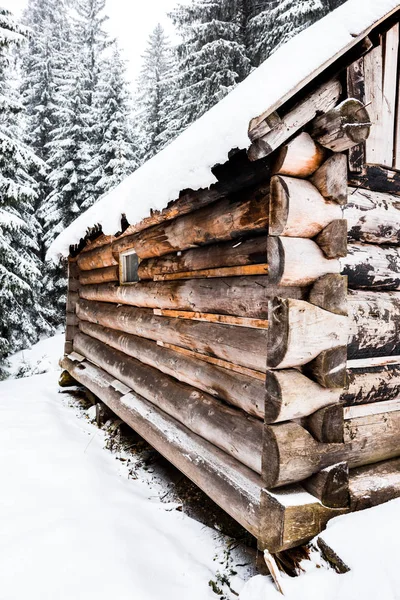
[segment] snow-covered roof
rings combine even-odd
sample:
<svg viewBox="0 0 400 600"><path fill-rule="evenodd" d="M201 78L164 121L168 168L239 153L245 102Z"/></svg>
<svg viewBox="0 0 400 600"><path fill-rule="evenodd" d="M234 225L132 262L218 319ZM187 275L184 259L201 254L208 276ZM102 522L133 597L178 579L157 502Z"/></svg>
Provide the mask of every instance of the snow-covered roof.
<svg viewBox="0 0 400 600"><path fill-rule="evenodd" d="M217 181L211 171L212 166L227 161L230 150L234 148L243 149L249 147L248 126L251 119L263 113L270 114L359 41L379 22L383 20L400 7L399 0L348 0L346 3L284 44L227 96L192 125L173 142L151 159L79 217L57 237L50 248L48 257L69 256L69 245L76 244L85 236L87 229L99 223L104 234L113 235L120 230L121 215L125 214L129 223L136 224L149 215L151 210L161 210L166 207L169 201L177 199L181 190L206 188Z"/></svg>

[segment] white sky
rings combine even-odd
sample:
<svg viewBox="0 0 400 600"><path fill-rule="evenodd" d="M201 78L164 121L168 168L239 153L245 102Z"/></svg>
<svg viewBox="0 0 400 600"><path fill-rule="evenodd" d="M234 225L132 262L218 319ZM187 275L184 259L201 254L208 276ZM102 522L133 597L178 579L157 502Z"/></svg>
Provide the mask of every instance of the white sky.
<svg viewBox="0 0 400 600"><path fill-rule="evenodd" d="M174 32L172 24L166 15L177 4L187 4L192 0L107 0L107 12L110 18L108 25L111 35L117 39L127 61L128 73L128 78L133 84L140 68L142 54L149 34L160 21L173 41ZM26 0L2 0L1 5L18 15L26 5Z"/></svg>

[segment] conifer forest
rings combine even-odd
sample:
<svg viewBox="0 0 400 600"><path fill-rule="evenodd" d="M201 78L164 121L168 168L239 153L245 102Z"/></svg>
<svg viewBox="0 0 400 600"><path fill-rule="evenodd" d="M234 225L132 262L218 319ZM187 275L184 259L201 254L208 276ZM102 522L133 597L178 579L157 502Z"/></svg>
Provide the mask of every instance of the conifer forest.
<svg viewBox="0 0 400 600"><path fill-rule="evenodd" d="M16 351L30 346L43 336L49 336L62 324L66 298L64 265L46 261L46 252L56 236L79 215L145 162L161 150L244 79L274 51L291 37L342 4L344 0L193 0L188 4L178 6L168 15L177 33L172 44L161 25L154 28L142 53L142 67L136 82L127 81L125 55L108 32L106 0L29 0L21 19L0 6L0 189L0 379L6 375L7 358Z"/></svg>

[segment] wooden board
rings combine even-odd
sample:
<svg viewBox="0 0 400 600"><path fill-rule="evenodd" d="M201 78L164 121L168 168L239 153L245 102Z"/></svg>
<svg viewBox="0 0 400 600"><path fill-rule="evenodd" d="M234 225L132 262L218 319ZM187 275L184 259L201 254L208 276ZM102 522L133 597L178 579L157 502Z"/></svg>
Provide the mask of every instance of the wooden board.
<svg viewBox="0 0 400 600"><path fill-rule="evenodd" d="M386 109L383 104L383 49L381 44L373 49L364 56L365 97L372 124L370 135L366 143L366 162L372 164L385 164L385 132L383 126L383 114Z"/></svg>
<svg viewBox="0 0 400 600"><path fill-rule="evenodd" d="M397 23L385 34L384 57L383 88L383 105L382 126L384 139L383 154L383 165L390 167L395 165L394 157L395 145L394 147L395 135L395 130L396 102L398 83L398 62L399 40L399 24Z"/></svg>

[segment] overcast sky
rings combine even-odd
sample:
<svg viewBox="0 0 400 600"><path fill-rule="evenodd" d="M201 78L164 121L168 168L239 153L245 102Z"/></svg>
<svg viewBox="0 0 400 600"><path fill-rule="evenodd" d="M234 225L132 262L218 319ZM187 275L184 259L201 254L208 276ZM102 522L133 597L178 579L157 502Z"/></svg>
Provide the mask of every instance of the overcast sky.
<svg viewBox="0 0 400 600"><path fill-rule="evenodd" d="M107 11L110 18L108 25L111 34L118 39L120 45L128 62L128 78L133 84L140 68L140 58L145 47L148 36L159 21L164 26L169 35L173 38L173 27L166 13L177 4L187 4L192 0L153 0L116 0L107 0ZM26 4L26 0L2 0L1 4L16 14L20 13Z"/></svg>

